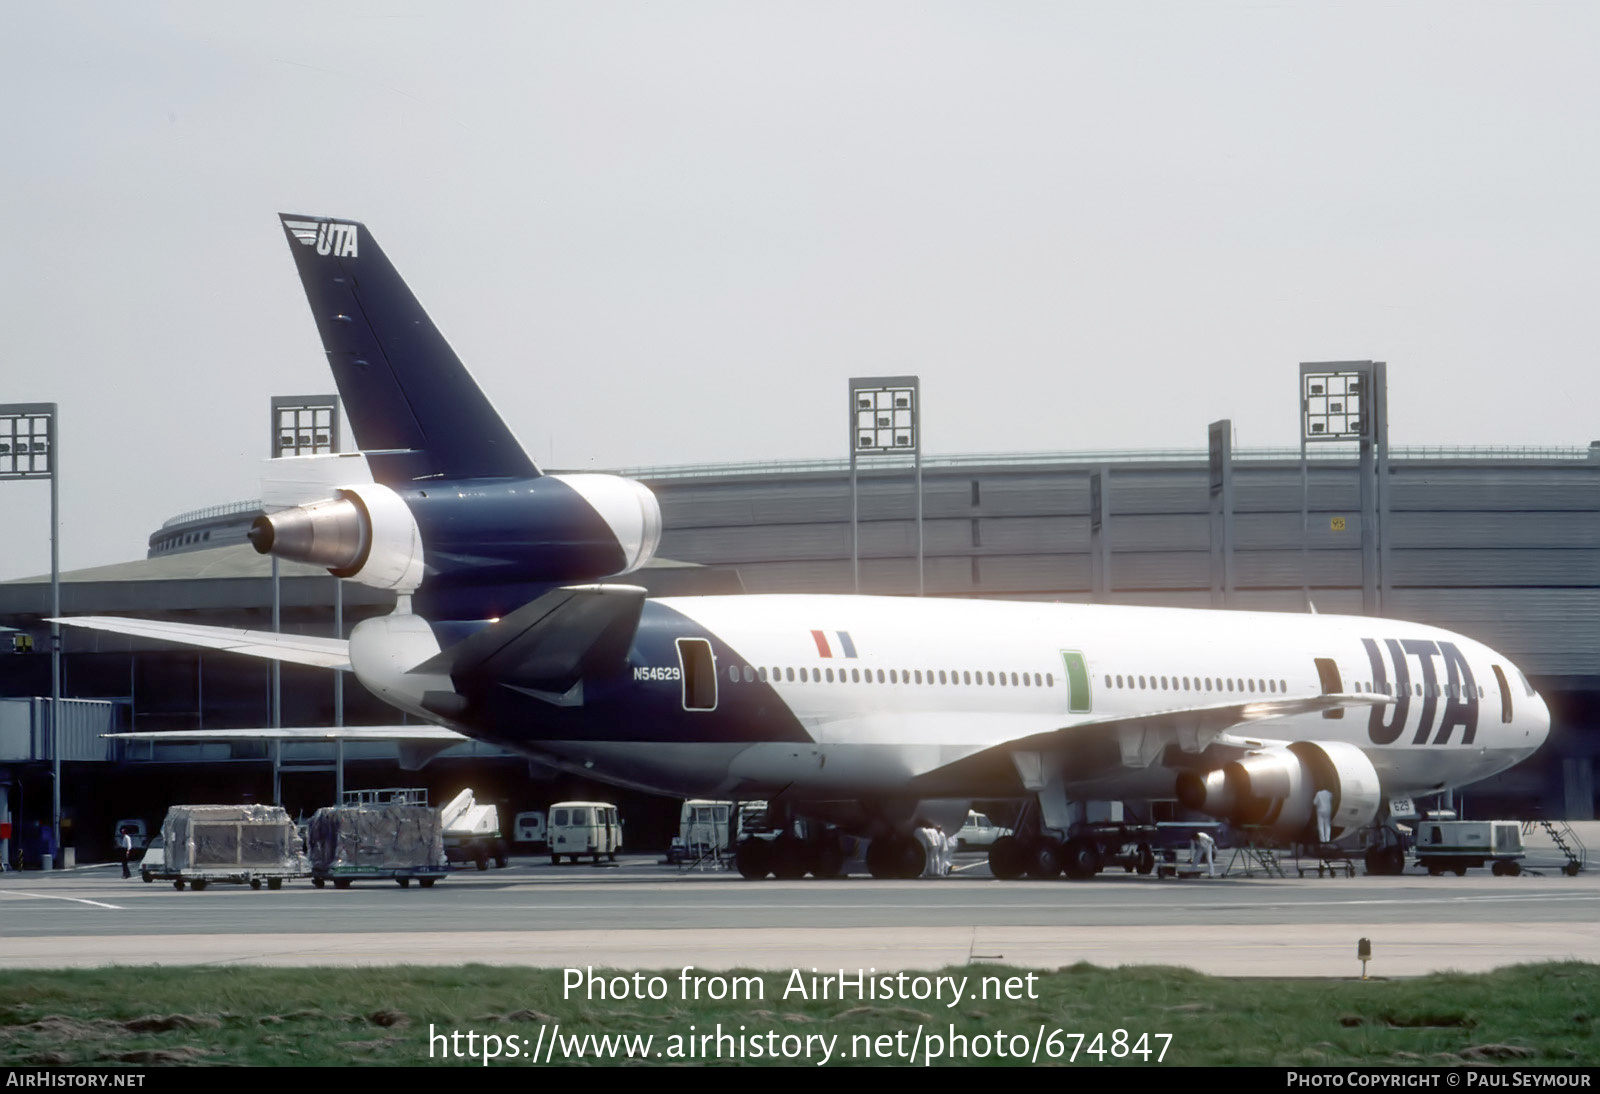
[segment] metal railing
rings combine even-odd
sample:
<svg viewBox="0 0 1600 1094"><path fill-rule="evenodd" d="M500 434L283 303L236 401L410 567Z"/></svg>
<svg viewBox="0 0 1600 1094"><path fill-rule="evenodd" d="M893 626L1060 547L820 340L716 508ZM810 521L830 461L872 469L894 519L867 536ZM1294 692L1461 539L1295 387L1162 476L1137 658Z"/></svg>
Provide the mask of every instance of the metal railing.
<svg viewBox="0 0 1600 1094"><path fill-rule="evenodd" d="M1206 463L1209 454L1205 448L1161 448L1120 450L1071 450L1048 452L1007 452L924 456L924 469L1008 466L1062 466L1140 463ZM643 480L658 480L788 474L826 474L848 472L848 457L817 459L802 459L621 467L603 472ZM1475 461L1600 462L1600 448L1590 446L1391 446L1390 461ZM263 504L259 498L186 511L163 522L162 530L262 510ZM1296 447L1236 448L1231 456L1236 463L1298 462L1300 450ZM1357 459L1356 445L1319 443L1308 447L1308 458L1314 462ZM864 464L864 469L912 469L912 456L885 455Z"/></svg>
<svg viewBox="0 0 1600 1094"><path fill-rule="evenodd" d="M238 515L261 510L263 502L259 499L251 499L197 509L181 513L165 521L161 526L162 530L199 522L213 520L222 517Z"/></svg>
<svg viewBox="0 0 1600 1094"><path fill-rule="evenodd" d="M1129 463L1206 463L1209 453L1202 447L1117 450L1073 450L1049 452L1012 452L923 456L923 469L994 466L1091 465ZM848 472L849 458L829 458L627 467L612 469L610 473L646 480L756 475ZM1596 450L1586 446L1390 446L1390 461L1436 460L1586 462L1596 458ZM1299 462L1299 447L1236 448L1231 456L1235 462ZM1308 459L1317 462L1357 459L1356 445L1319 443L1308 447ZM863 468L910 469L915 464L911 455L876 456Z"/></svg>

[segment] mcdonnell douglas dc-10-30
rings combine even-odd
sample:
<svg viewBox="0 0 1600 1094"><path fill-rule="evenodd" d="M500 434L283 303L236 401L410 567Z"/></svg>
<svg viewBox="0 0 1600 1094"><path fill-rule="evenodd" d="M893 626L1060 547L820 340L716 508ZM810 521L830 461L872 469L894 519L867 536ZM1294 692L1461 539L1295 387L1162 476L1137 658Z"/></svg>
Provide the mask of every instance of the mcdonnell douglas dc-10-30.
<svg viewBox="0 0 1600 1094"><path fill-rule="evenodd" d="M64 619L69 623L348 671L387 703L432 724L345 733L482 738L556 768L668 795L766 801L786 823L777 840L744 839L736 859L746 876L834 876L845 866L845 835L866 837L873 876L916 876L925 856L911 829L928 817L955 831L971 800L1024 799L1031 821L989 853L996 876L1092 876L1112 851L1085 823L1085 803L1177 799L1190 809L1287 840L1313 840L1319 791L1333 839L1349 841L1384 818L1390 797L1434 794L1502 771L1535 751L1550 727L1546 705L1509 658L1475 640L1431 626L1369 617L853 595L736 595L655 598L619 579L651 560L661 536L660 507L644 484L603 474L544 474L522 449L362 223L284 214L281 222L371 481L344 482L322 499L260 516L249 536L258 551L327 567L336 576L395 592L395 611L357 624L348 641L108 617ZM1397 873L1404 860L1394 845L1368 851L1370 868Z"/></svg>

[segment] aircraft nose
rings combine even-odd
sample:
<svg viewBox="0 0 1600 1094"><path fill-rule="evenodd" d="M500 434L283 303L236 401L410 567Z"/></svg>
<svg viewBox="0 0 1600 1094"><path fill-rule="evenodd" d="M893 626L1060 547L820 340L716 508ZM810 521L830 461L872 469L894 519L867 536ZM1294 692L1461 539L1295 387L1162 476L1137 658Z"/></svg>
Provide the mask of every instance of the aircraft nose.
<svg viewBox="0 0 1600 1094"><path fill-rule="evenodd" d="M1535 692L1532 704L1533 708L1527 740L1530 753L1542 746L1549 734L1551 719L1549 709L1542 695Z"/></svg>

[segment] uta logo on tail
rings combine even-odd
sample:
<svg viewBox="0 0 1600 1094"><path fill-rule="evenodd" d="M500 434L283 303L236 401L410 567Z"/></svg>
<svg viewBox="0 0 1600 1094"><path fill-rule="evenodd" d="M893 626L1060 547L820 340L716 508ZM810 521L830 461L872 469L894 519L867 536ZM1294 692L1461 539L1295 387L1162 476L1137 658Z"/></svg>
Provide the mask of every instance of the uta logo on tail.
<svg viewBox="0 0 1600 1094"><path fill-rule="evenodd" d="M339 257L358 257L358 228L356 224L327 221L286 221L285 224L299 243L314 247L319 255Z"/></svg>

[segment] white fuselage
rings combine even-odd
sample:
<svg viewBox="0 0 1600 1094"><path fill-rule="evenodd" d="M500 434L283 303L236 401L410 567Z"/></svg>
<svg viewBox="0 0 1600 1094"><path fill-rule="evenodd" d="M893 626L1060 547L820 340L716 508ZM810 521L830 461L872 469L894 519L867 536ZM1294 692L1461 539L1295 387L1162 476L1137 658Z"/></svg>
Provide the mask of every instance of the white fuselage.
<svg viewBox="0 0 1600 1094"><path fill-rule="evenodd" d="M769 686L811 738L805 743L750 740L714 743L541 741L539 753L603 778L678 794L793 793L820 798L894 794L907 781L1006 743L1053 733L1075 797L1170 796L1174 770L1162 762L1162 741L1126 743L1116 763L1074 771L1070 765L1074 738L1097 726L1142 715L1319 696L1331 691L1368 696L1379 708L1380 728L1366 706L1270 718L1234 728L1231 737L1249 742L1338 741L1358 746L1370 757L1388 794L1428 793L1484 778L1530 755L1548 734L1549 711L1508 658L1473 640L1432 626L1373 618L1160 608L851 596L755 595L657 600L717 637L726 649L715 665L720 706L752 686ZM669 671L640 681L662 703L682 703L681 680ZM1169 743L1192 754L1211 742L1177 734ZM1407 681L1404 720L1397 725L1401 676ZM993 786L973 785L973 798L996 792Z"/></svg>

